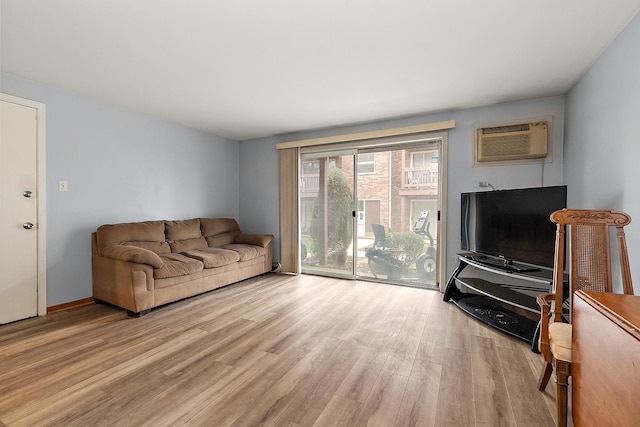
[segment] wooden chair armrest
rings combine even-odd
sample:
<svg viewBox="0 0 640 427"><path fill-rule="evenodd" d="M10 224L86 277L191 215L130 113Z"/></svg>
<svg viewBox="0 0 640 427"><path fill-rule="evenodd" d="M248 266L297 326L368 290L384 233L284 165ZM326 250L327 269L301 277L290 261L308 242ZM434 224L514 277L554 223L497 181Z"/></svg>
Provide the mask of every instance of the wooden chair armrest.
<svg viewBox="0 0 640 427"><path fill-rule="evenodd" d="M551 302L555 300L555 293L539 293L536 299L538 303L543 310L546 306L548 312L548 310Z"/></svg>
<svg viewBox="0 0 640 427"><path fill-rule="evenodd" d="M548 331L550 316L550 303L555 300L555 293L540 293L536 299L541 308L540 326L539 345L539 349L543 356L545 361L549 362L553 361L550 349L549 333Z"/></svg>

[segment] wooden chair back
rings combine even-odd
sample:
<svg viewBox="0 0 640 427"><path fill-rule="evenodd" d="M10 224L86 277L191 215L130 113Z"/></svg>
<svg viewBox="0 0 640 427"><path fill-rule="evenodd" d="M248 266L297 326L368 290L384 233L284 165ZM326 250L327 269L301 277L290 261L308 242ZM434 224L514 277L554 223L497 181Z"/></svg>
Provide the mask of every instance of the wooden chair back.
<svg viewBox="0 0 640 427"><path fill-rule="evenodd" d="M610 240L610 231L615 228L623 290L624 294L633 294L633 290L627 251L624 228L631 220L628 214L618 211L606 210L564 209L552 213L549 218L557 225L554 269L553 294L539 294L537 300L541 307L541 315L539 347L545 362L538 381L538 390L544 391L554 369L556 374L556 398L558 427L566 427L567 420L568 379L571 375L572 347L572 325L562 323L565 301L569 302L569 312L572 317L574 291L583 290L613 292ZM568 257L569 284L565 293L564 279L565 255ZM549 303L552 308L551 325L549 321ZM565 242L567 233L569 235L565 251Z"/></svg>
<svg viewBox="0 0 640 427"><path fill-rule="evenodd" d="M578 290L587 290L603 292L612 292L612 269L611 264L610 229L615 227L623 293L628 294L633 294L633 289L625 237L624 227L630 223L631 219L629 215L622 212L610 210L562 209L552 213L550 217L551 221L557 224L556 243L556 253L554 269L554 289L555 297L553 321L561 321L564 296L562 290L565 255L565 237L568 231L569 237L566 253L568 257L569 285L569 295L571 304L574 292Z"/></svg>

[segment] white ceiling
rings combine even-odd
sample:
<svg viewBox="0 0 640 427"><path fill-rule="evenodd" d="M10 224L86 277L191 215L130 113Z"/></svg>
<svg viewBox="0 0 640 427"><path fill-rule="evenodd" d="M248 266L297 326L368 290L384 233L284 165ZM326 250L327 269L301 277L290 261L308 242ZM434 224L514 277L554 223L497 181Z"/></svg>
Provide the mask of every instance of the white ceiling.
<svg viewBox="0 0 640 427"><path fill-rule="evenodd" d="M92 97L120 106L232 139L241 140L290 132L539 97L566 93L640 9L640 0L268 0L1 0L1 70Z"/></svg>

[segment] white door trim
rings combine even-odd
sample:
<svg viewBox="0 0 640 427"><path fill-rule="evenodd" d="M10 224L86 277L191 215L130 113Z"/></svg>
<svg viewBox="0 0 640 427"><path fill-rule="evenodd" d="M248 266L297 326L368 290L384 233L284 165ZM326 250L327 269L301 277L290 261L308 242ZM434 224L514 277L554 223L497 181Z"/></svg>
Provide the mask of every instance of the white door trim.
<svg viewBox="0 0 640 427"><path fill-rule="evenodd" d="M36 229L37 235L37 282L38 304L38 316L47 315L46 262L46 109L44 104L11 95L0 93L0 100L7 102L34 108L37 115L37 137L36 160L37 186L36 196L37 208L37 225Z"/></svg>

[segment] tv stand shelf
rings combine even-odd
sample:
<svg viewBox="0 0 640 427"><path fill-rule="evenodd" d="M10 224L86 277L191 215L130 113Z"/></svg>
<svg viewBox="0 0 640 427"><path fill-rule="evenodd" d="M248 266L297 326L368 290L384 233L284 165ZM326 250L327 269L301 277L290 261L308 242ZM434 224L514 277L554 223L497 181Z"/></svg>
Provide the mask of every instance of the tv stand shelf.
<svg viewBox="0 0 640 427"><path fill-rule="evenodd" d="M540 313L539 306L535 299L524 294L513 290L500 284L498 284L477 278L456 278L457 284L472 289L480 294L499 301L536 313Z"/></svg>
<svg viewBox="0 0 640 427"><path fill-rule="evenodd" d="M531 343L533 351L537 351L537 330L540 314L540 309L536 301L537 294L552 291L552 271L523 264L505 264L503 259L472 253L458 253L459 264L447 283L444 295L444 301L450 301L465 312L489 325L502 331Z"/></svg>

